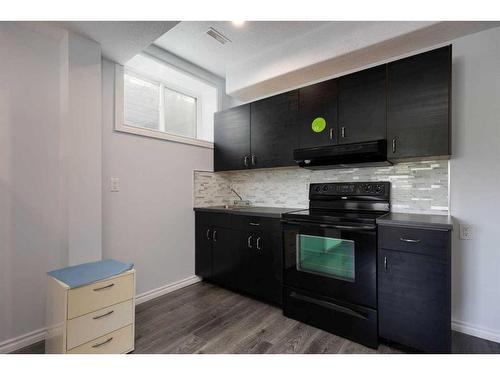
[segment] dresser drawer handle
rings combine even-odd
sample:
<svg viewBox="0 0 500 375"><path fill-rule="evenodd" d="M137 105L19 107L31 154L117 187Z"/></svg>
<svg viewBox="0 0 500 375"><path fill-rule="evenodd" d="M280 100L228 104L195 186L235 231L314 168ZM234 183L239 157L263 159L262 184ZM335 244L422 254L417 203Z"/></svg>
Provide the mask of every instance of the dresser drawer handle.
<svg viewBox="0 0 500 375"><path fill-rule="evenodd" d="M111 288L112 287L116 284L113 283L111 284L110 284L106 286L98 288L92 289L95 291L100 291Z"/></svg>
<svg viewBox="0 0 500 375"><path fill-rule="evenodd" d="M113 337L110 337L110 338L103 342L93 345L92 344L92 348L97 348L106 344L107 344L113 340Z"/></svg>
<svg viewBox="0 0 500 375"><path fill-rule="evenodd" d="M108 316L114 313L114 310L112 310L104 314L97 316L93 317L94 320L100 319Z"/></svg>
<svg viewBox="0 0 500 375"><path fill-rule="evenodd" d="M412 239L400 238L401 241L411 243L418 243L422 241L418 239Z"/></svg>

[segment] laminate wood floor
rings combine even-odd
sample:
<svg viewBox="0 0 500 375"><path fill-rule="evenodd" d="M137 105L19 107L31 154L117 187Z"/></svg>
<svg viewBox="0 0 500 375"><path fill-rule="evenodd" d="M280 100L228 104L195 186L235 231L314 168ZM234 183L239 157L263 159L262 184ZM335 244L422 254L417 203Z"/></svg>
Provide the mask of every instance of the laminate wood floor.
<svg viewBox="0 0 500 375"><path fill-rule="evenodd" d="M403 353L399 350L385 345L380 345L377 351L283 316L281 309L207 283L201 282L136 306L136 333L134 354L153 353L330 353ZM500 353L500 344L455 332L453 332L453 353ZM44 343L41 342L19 350L14 353L44 353Z"/></svg>

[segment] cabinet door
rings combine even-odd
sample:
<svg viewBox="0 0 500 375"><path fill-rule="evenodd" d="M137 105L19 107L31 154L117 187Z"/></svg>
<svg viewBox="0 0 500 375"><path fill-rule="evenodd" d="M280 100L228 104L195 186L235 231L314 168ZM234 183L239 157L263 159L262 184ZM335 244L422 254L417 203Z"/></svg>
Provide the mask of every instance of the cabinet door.
<svg viewBox="0 0 500 375"><path fill-rule="evenodd" d="M212 274L212 229L209 222L205 219L206 216L195 215L195 274L200 277L209 279Z"/></svg>
<svg viewBox="0 0 500 375"><path fill-rule="evenodd" d="M238 289L238 276L237 272L238 262L238 256L236 239L237 237L237 232L229 229L217 227L213 227L212 242L212 280L221 285L233 289Z"/></svg>
<svg viewBox="0 0 500 375"><path fill-rule="evenodd" d="M214 118L214 171L237 170L248 168L250 165L250 105L248 104L233 108L220 112L215 113Z"/></svg>
<svg viewBox="0 0 500 375"><path fill-rule="evenodd" d="M336 79L323 82L299 89L299 148L305 148L329 145L337 143L338 137L337 131L338 113L337 105L338 99L338 84Z"/></svg>
<svg viewBox="0 0 500 375"><path fill-rule="evenodd" d="M449 126L450 118L451 70L451 46L441 48L388 64L388 159L394 159L411 158L429 156L445 156L451 154L450 143L450 131Z"/></svg>
<svg viewBox="0 0 500 375"><path fill-rule="evenodd" d="M379 336L410 347L424 351L434 353L450 352L451 334L449 263L444 260L421 254L379 249L378 285Z"/></svg>
<svg viewBox="0 0 500 375"><path fill-rule="evenodd" d="M251 164L252 168L258 168L277 167L295 165L293 157L293 150L298 148L297 124L298 102L298 91L292 91L255 102L251 104Z"/></svg>
<svg viewBox="0 0 500 375"><path fill-rule="evenodd" d="M383 65L345 76L339 79L339 143L352 143L375 140L386 139L386 65Z"/></svg>

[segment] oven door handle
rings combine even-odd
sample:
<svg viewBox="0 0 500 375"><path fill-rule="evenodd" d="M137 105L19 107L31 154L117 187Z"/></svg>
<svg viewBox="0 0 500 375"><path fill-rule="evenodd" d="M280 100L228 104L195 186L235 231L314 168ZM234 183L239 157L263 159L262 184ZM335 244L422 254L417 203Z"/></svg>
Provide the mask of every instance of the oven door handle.
<svg viewBox="0 0 500 375"><path fill-rule="evenodd" d="M292 291L290 294L290 297L317 305L323 307L343 313L353 316L360 319L367 320L366 316L352 309L342 306L336 304L331 302L321 300L311 297Z"/></svg>
<svg viewBox="0 0 500 375"><path fill-rule="evenodd" d="M283 221L284 224L298 225L302 226L315 227L327 228L347 230L358 231L374 230L376 229L376 225L366 225L356 226L346 225L324 224L317 224L309 222L293 221Z"/></svg>

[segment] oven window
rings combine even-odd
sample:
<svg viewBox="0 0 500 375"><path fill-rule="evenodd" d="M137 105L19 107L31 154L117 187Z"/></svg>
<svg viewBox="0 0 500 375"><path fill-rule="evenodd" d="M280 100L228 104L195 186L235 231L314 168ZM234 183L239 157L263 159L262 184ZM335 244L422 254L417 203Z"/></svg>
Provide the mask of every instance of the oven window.
<svg viewBox="0 0 500 375"><path fill-rule="evenodd" d="M313 273L348 281L355 282L355 256L354 241L349 240L326 237L297 234L297 269L300 271Z"/></svg>

